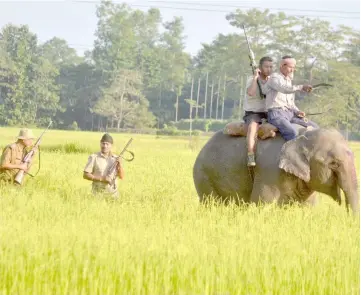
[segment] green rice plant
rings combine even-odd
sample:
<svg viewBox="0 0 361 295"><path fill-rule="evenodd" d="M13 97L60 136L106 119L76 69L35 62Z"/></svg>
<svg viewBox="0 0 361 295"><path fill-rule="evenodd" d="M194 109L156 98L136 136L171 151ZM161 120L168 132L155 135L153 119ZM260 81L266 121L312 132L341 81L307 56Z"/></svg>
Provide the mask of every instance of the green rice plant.
<svg viewBox="0 0 361 295"><path fill-rule="evenodd" d="M114 134L114 151L119 152L131 135L134 139L129 149L135 153L135 161L124 162L125 180L119 180L120 199L113 202L91 196L91 182L81 178L89 153L99 150L100 133L61 131L51 130L43 140L41 170L35 178L25 178L24 187L0 186L0 294L237 294L241 295L252 294L330 294L360 294L359 220L347 215L345 210L325 195L319 194L320 204L313 208L294 205L282 209L272 204L258 207L254 206L216 205L203 206L199 205L192 178L192 169L197 153L188 147L188 138L157 138L153 135ZM4 138L0 138L0 145L5 146L9 137L14 133L14 129L3 129ZM356 164L359 169L359 143L352 143ZM199 137L199 149L208 138Z"/></svg>

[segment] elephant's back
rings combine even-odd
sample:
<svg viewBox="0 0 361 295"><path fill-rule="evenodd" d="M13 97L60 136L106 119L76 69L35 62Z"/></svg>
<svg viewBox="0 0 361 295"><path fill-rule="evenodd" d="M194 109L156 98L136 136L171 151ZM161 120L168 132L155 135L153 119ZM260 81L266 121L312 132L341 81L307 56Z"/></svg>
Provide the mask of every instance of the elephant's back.
<svg viewBox="0 0 361 295"><path fill-rule="evenodd" d="M237 137L231 136L224 134L222 130L215 133L207 142L203 147L198 155L194 166L197 168L200 166L217 169L222 164L229 166L230 163L238 164L242 164L242 162L245 162L245 157L247 154L247 145L245 137Z"/></svg>
<svg viewBox="0 0 361 295"><path fill-rule="evenodd" d="M222 169L229 168L229 171L241 169L243 167L247 167L247 144L246 137L234 136L225 135L221 129L213 135L203 147L197 157L195 164L195 168L199 169L199 166L207 167L211 169ZM270 162L274 162L275 158L279 158L282 147L285 142L278 133L275 138L271 138L264 140L257 139L256 150L256 157L258 160L260 167Z"/></svg>

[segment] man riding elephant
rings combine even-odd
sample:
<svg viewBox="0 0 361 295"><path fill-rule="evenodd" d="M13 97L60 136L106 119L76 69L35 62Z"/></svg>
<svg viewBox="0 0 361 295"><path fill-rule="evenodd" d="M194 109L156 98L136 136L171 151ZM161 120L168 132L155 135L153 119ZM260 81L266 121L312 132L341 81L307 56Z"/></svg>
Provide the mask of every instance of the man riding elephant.
<svg viewBox="0 0 361 295"><path fill-rule="evenodd" d="M284 56L281 61L280 72L271 74L267 79L260 83L262 92L266 95L266 100L259 97L259 91L255 94L257 89L256 85L256 74L253 80L249 80L247 84L247 93L244 104L245 111L244 122L231 122L226 125L224 129L225 134L233 136L247 136L248 157L247 166L255 166L255 140L257 136L262 140L275 137L277 132L287 141L294 138L298 135L297 126L308 127L308 129L319 127L316 123L305 119L305 113L299 110L295 103L295 91L302 91L310 92L313 86L307 85L302 85L292 86L292 80L296 62L291 56ZM267 119L268 123L262 124L258 124L263 120ZM257 107L257 113L253 108Z"/></svg>
<svg viewBox="0 0 361 295"><path fill-rule="evenodd" d="M296 60L290 56L283 56L281 62L280 69L280 73L273 73L263 87L263 90L266 95L266 107L268 111L268 122L276 127L282 136L286 141L294 139L298 135L296 130L291 123L297 124L306 127L318 128L317 124L309 120L305 123L304 116L305 118L305 113L299 110L295 103L295 91L304 91L308 92L312 91L312 85L292 85L293 74L296 64Z"/></svg>
<svg viewBox="0 0 361 295"><path fill-rule="evenodd" d="M247 126L247 137L248 157L247 166L256 166L255 158L254 154L258 128L264 119L267 119L267 115L266 104L264 96L257 84L258 80L261 86L267 82L268 78L272 71L273 63L272 57L265 56L260 59L259 64L259 69L256 69L254 76L249 78L246 85L247 95L245 95L244 107L245 115L243 118L244 121Z"/></svg>

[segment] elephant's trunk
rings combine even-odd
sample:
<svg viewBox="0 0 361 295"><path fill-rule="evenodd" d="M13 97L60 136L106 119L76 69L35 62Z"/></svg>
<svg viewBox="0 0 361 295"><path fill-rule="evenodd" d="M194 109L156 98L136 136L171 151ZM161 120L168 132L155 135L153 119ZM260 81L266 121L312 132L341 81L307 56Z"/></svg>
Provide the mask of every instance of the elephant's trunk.
<svg viewBox="0 0 361 295"><path fill-rule="evenodd" d="M347 209L349 204L354 214L359 213L359 201L358 186L355 166L352 151L349 157L349 159L346 163L341 166L338 175L338 183L340 187L343 191L345 195Z"/></svg>
<svg viewBox="0 0 361 295"><path fill-rule="evenodd" d="M338 184L337 187L337 194L335 198L335 199L340 206L341 204L341 190Z"/></svg>

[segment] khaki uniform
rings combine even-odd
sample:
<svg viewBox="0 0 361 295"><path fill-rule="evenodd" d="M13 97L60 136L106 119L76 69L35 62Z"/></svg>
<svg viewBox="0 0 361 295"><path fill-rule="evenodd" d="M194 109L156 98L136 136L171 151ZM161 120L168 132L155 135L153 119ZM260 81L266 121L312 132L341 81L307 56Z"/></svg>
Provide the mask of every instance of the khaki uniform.
<svg viewBox="0 0 361 295"><path fill-rule="evenodd" d="M110 168L116 160L116 156L111 154L111 155L107 157L100 152L98 152L89 156L88 161L84 169L84 172L90 173L96 177L102 177L109 176L113 179L117 176L117 171L111 175L108 175ZM103 193L110 194L115 197L119 196L118 195L118 188L115 180L112 186L106 183L96 181L92 181L92 194Z"/></svg>
<svg viewBox="0 0 361 295"><path fill-rule="evenodd" d="M19 143L14 143L5 147L2 154L0 162L0 167L5 164L21 164L22 159L25 157L27 151L23 145ZM19 169L4 169L0 168L0 181L10 182L13 183L16 175L19 171Z"/></svg>

